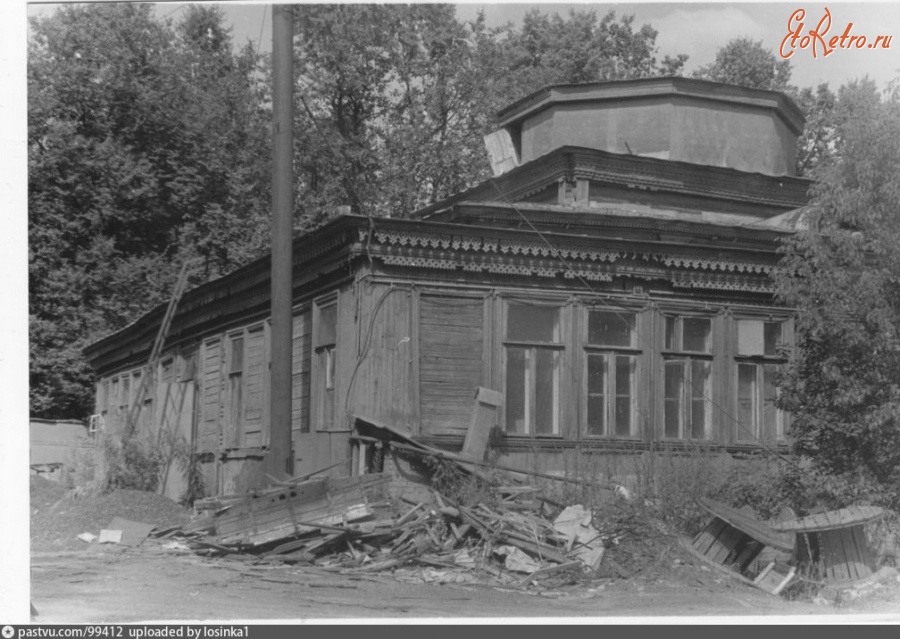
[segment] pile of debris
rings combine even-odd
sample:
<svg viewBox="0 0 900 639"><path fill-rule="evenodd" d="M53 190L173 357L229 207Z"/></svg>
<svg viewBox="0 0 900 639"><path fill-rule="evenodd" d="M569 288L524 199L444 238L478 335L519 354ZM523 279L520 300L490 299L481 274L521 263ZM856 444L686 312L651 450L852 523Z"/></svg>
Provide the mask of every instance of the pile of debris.
<svg viewBox="0 0 900 639"><path fill-rule="evenodd" d="M521 485L491 486L486 489L489 499L475 504L463 504L431 488L431 499L417 503L401 498L399 505L386 499L389 475L378 473L346 478L302 479L246 494L207 499L194 505L210 513L192 526L154 531L154 537L179 540L172 547L182 547L203 555L249 555L260 561L274 561L292 564L310 564L344 573L372 572L414 565L454 572L481 573L505 583L526 583L547 575L590 576L600 567L606 548L617 541L615 531L599 532L592 523L592 512L579 505L565 508L541 496L536 488Z"/></svg>

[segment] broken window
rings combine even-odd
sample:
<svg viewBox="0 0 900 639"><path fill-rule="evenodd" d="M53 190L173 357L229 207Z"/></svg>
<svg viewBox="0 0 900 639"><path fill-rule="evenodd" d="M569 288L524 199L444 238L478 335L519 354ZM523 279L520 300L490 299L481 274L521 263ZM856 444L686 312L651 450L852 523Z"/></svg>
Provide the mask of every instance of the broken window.
<svg viewBox="0 0 900 639"><path fill-rule="evenodd" d="M561 356L563 349L560 331L560 309L555 307L519 304L508 304L505 347L506 383L505 420L507 433L526 435L560 435L561 381Z"/></svg>
<svg viewBox="0 0 900 639"><path fill-rule="evenodd" d="M778 357L778 348L781 344L783 322L752 320L737 320L738 354L748 356L759 356Z"/></svg>
<svg viewBox="0 0 900 639"><path fill-rule="evenodd" d="M737 388L736 399L738 434L739 440L784 440L785 415L775 407L778 394L775 379L783 361L778 352L784 338L784 322L750 319L741 319L736 322L737 332L736 376Z"/></svg>
<svg viewBox="0 0 900 639"><path fill-rule="evenodd" d="M711 354L712 322L710 318L697 317L665 316L664 390L664 436L668 439L710 439L712 435L712 359Z"/></svg>
<svg viewBox="0 0 900 639"><path fill-rule="evenodd" d="M599 310L587 310L587 342L585 346L587 371L586 380L586 394L587 434L591 436L609 436L630 437L638 435L636 412L636 386L637 352L632 350L636 342L636 313Z"/></svg>

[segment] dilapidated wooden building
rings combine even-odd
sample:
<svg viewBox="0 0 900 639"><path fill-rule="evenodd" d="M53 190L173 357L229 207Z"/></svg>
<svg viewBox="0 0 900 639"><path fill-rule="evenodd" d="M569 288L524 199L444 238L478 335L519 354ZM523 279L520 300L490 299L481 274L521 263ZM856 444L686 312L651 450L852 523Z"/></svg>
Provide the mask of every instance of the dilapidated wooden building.
<svg viewBox="0 0 900 639"><path fill-rule="evenodd" d="M506 465L523 464L526 456L542 456L548 469L573 449L610 453L700 443L707 450L729 453L784 443L789 421L775 406L774 376L793 340L791 313L774 303L770 272L778 260L777 247L806 201L810 182L794 176L795 146L804 121L795 104L782 94L681 78L666 78L545 88L500 112L498 132L487 139L497 177L424 210L376 220L349 214L294 242L292 469L298 475L334 464L345 474L351 471L353 419L361 415L395 427L430 446L460 450L479 386L498 391L502 397L492 449ZM209 493L233 493L264 481L263 464L268 448L269 260L265 258L186 293L178 305L138 425L149 437L176 439L196 451ZM111 434L122 429L166 308L159 308L85 350L98 375L96 411ZM173 466L167 491L177 497L181 482Z"/></svg>

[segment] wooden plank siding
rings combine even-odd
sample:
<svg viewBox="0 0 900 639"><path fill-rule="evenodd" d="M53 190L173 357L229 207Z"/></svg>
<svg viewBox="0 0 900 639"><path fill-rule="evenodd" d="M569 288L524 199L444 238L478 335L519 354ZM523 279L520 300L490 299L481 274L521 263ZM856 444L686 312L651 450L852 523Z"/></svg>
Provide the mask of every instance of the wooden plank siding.
<svg viewBox="0 0 900 639"><path fill-rule="evenodd" d="M352 427L347 414L363 414L411 431L415 428L410 391L414 345L410 330L412 307L412 291L407 287L383 285L361 286L358 336L358 344L342 344L341 340L352 335L351 328L352 314L356 305L350 291L339 299L337 359L338 377L335 412L335 430L348 430ZM356 356L348 357L351 345Z"/></svg>
<svg viewBox="0 0 900 639"><path fill-rule="evenodd" d="M262 432L264 425L264 416L267 397L265 378L266 364L265 333L261 325L248 332L246 337L245 388L245 398L242 440L241 446L247 448L262 446Z"/></svg>
<svg viewBox="0 0 900 639"><path fill-rule="evenodd" d="M307 308L293 316L292 358L292 433L305 432L310 432L310 379L312 348L312 325L311 310Z"/></svg>
<svg viewBox="0 0 900 639"><path fill-rule="evenodd" d="M423 293L420 298L419 313L419 345L420 413L423 434L464 434L470 420L473 399L482 383L484 347L483 327L484 300L480 297L456 297L429 295Z"/></svg>
<svg viewBox="0 0 900 639"><path fill-rule="evenodd" d="M221 373L224 353L221 338L215 338L204 343L202 351L202 382L201 421L199 427L199 433L198 452L215 452L219 446L221 433L220 422L224 409L222 403L222 378Z"/></svg>

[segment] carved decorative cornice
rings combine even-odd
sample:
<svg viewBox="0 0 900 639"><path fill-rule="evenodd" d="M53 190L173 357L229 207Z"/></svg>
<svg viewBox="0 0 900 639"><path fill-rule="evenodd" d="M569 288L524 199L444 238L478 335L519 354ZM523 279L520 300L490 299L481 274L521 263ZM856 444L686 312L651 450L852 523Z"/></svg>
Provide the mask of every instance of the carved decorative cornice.
<svg viewBox="0 0 900 639"><path fill-rule="evenodd" d="M764 258L759 261L682 251L674 247L670 249L618 250L606 247L579 246L572 244L555 244L537 240L492 238L466 233L424 233L396 229L378 230L371 234L367 229L359 229L360 243L366 242L370 256L387 266L530 277L575 279L580 278L590 281L611 281L616 275L649 280L666 279L679 288L771 293L772 286L768 276L773 267L773 262Z"/></svg>

